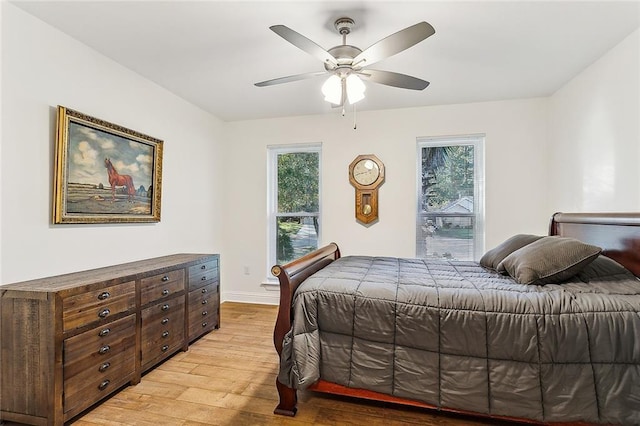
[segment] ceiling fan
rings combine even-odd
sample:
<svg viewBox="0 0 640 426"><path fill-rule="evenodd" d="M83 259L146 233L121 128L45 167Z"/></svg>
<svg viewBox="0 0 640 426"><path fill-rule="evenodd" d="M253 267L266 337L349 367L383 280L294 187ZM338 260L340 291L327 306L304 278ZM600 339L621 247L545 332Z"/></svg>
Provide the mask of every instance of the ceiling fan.
<svg viewBox="0 0 640 426"><path fill-rule="evenodd" d="M362 79L376 83L395 87L416 90L423 90L428 86L429 82L407 75L388 71L369 69L370 65L405 50L429 37L435 33L434 28L426 22L420 22L395 33L377 42L364 50L346 43L346 38L355 22L352 18L343 17L336 20L334 24L336 29L342 36L342 44L326 50L314 42L295 31L283 25L273 25L270 29L292 44L322 61L324 65L325 71L304 73L254 83L259 87L269 86L301 80L326 75L331 75L323 85L322 90L326 100L336 106L343 107L346 101L353 104L364 98L365 86Z"/></svg>

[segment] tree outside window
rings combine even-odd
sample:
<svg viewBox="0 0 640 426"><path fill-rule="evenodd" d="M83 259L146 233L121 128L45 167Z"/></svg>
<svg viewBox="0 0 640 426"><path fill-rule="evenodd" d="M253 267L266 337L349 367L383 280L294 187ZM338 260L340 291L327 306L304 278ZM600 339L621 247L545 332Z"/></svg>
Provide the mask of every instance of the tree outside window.
<svg viewBox="0 0 640 426"><path fill-rule="evenodd" d="M483 176L482 151L482 137L463 137L439 140L433 139L419 142L420 161L419 166L419 189L416 249L417 256L423 258L438 258L464 260L473 260L481 250L484 238L480 224L483 222L482 193Z"/></svg>
<svg viewBox="0 0 640 426"><path fill-rule="evenodd" d="M272 154L273 178L275 182L272 198L272 207L273 213L270 220L273 226L270 258L278 264L284 264L318 248L318 243L320 227L319 219L320 201L320 146L300 147L278 148Z"/></svg>

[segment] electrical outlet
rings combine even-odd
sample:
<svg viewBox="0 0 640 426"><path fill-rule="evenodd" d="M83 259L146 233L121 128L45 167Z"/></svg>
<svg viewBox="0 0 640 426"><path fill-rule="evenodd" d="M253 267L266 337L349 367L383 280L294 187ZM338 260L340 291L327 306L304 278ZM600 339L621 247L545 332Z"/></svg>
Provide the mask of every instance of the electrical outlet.
<svg viewBox="0 0 640 426"><path fill-rule="evenodd" d="M244 274L246 275L250 275L250 267L248 266L244 266Z"/></svg>

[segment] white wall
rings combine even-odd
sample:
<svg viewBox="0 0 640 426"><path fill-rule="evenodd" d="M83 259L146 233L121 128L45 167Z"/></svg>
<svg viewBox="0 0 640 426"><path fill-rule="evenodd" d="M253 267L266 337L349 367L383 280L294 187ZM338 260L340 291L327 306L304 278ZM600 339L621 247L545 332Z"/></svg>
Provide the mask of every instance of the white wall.
<svg viewBox="0 0 640 426"><path fill-rule="evenodd" d="M640 211L640 30L637 30L609 52L570 81L550 98L358 113L358 130L353 130L350 116L343 118L338 114L232 123L226 126L228 140L234 142L225 146L226 156L234 166L226 174L235 185L225 198L236 208L227 212L225 219L227 257L222 280L234 282L222 296L234 300L276 301L278 295L258 287L264 279L268 264L266 257L266 146L272 144L323 142L322 243L337 241L344 253L402 256L413 256L415 241L415 179L416 137L486 133L486 249L494 246L509 236L519 232L545 233L552 212L623 211ZM380 222L368 228L356 223L353 214L353 188L348 184L347 167L355 155L374 152L385 163L387 179L380 191ZM250 275L242 274L248 266Z"/></svg>
<svg viewBox="0 0 640 426"><path fill-rule="evenodd" d="M2 112L4 104L4 101L2 101L3 85L2 83L3 79L3 58L0 50L0 165L2 164L2 135L1 137L2 129ZM2 257L2 244L1 242L2 230L1 226L2 222L2 197L0 191L0 286L2 283L1 279L3 270L1 261ZM3 44L3 32L2 28L4 4L4 1L0 1L0 49L2 48ZM0 173L0 188L2 188L2 173Z"/></svg>
<svg viewBox="0 0 640 426"><path fill-rule="evenodd" d="M552 189L549 204L559 211L640 211L640 30L636 30L618 45L578 75L550 98L549 121L549 160Z"/></svg>
<svg viewBox="0 0 640 426"><path fill-rule="evenodd" d="M220 252L222 244L220 232L222 162L220 133L223 124L217 119L6 2L2 2L2 66L1 213L1 283L6 283L120 263L177 252ZM161 222L155 224L51 225L53 158L55 139L55 107L59 104L164 140Z"/></svg>
<svg viewBox="0 0 640 426"><path fill-rule="evenodd" d="M353 117L351 111L344 117L338 114L236 122L226 124L225 157L227 161L226 180L232 183L225 197L230 208L226 211L224 236L226 248L222 279L231 286L224 287L222 296L227 299L272 302L277 301L277 295L258 286L266 277L269 263L266 257L267 236L266 231L267 145L322 142L322 243L336 241L344 253L413 257L415 252L416 180L416 138L424 136L458 135L486 133L486 247L492 247L517 232L546 233L550 213L546 201L546 99L522 100L357 113L357 130L353 130ZM354 217L354 189L348 181L348 165L358 154L376 154L385 163L386 179L379 191L379 221L368 228L358 223ZM249 267L250 275L244 275L245 267Z"/></svg>
<svg viewBox="0 0 640 426"><path fill-rule="evenodd" d="M352 112L343 118L338 114L223 123L147 80L113 62L8 3L2 1L2 83L0 172L0 281L5 283L184 251L222 253L222 299L275 303L278 294L260 287L270 266L266 256L266 175L267 145L323 142L322 242L338 241L344 253L413 256L415 248L416 174L416 137L486 133L486 248L492 247L516 232L546 233L550 214L555 211L636 210L640 207L640 131L639 36L637 31L549 98L357 113L358 129L353 131ZM55 121L55 106L60 104L164 140L162 222L155 224L104 225L50 225ZM367 228L354 221L354 190L348 182L347 167L356 155L373 152L386 164L387 178L380 190L380 221Z"/></svg>

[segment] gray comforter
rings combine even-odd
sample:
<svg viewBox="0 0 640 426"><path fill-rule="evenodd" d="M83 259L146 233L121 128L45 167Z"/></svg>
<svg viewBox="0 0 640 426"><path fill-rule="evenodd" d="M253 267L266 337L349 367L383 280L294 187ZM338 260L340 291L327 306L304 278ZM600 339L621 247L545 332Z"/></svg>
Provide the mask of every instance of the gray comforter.
<svg viewBox="0 0 640 426"><path fill-rule="evenodd" d="M303 390L320 378L349 387L366 389L425 402L434 406L545 421L581 421L616 424L640 424L640 280L629 274L602 273L596 265L561 285L523 285L472 262L433 262L416 259L350 256L339 259L310 277L298 288L293 301L294 319L292 330L285 337L279 380L290 387Z"/></svg>

